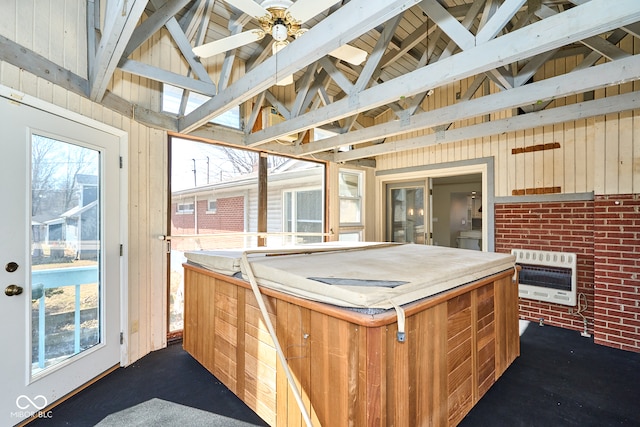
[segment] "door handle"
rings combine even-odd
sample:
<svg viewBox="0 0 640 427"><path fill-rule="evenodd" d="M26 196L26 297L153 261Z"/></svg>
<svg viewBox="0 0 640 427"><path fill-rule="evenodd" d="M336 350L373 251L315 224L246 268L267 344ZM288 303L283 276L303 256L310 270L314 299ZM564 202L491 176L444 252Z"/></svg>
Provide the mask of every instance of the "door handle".
<svg viewBox="0 0 640 427"><path fill-rule="evenodd" d="M23 288L17 285L11 284L5 288L5 294L8 296L13 296L21 294L23 292Z"/></svg>

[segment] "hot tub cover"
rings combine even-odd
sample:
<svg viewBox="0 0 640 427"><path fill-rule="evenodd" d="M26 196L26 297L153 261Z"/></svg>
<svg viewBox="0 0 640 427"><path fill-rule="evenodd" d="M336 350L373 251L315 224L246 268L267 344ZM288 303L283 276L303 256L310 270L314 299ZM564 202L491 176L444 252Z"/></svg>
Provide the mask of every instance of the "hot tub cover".
<svg viewBox="0 0 640 427"><path fill-rule="evenodd" d="M351 247L334 245L324 248L320 245L292 250L254 253L247 251L251 268L258 284L294 296L346 307L388 309L415 301L515 267L515 256L506 254L412 244L369 244ZM232 251L212 251L190 252L184 254L190 262L226 274L241 272L246 279L245 267L241 262L242 250ZM379 286L361 286L362 281L370 281ZM356 280L357 284L346 285L337 283L349 283Z"/></svg>

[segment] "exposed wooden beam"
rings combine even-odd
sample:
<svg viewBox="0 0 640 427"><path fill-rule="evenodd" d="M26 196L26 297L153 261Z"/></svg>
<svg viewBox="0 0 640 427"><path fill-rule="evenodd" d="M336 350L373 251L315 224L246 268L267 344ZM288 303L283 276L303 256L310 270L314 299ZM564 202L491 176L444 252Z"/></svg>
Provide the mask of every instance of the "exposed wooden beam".
<svg viewBox="0 0 640 427"><path fill-rule="evenodd" d="M4 36L0 35L0 60L6 62L55 84L65 89L84 97L88 97L88 81L35 52L20 45Z"/></svg>
<svg viewBox="0 0 640 427"><path fill-rule="evenodd" d="M281 115L287 120L291 118L290 112L284 104L273 95L271 90L265 91L266 99L277 111Z"/></svg>
<svg viewBox="0 0 640 427"><path fill-rule="evenodd" d="M329 75L334 82L338 85L343 92L347 94L352 92L354 85L336 66L332 60L327 57L324 57L320 59L319 63L322 67Z"/></svg>
<svg viewBox="0 0 640 427"><path fill-rule="evenodd" d="M426 37L427 37L436 29L436 25L429 26L429 22L426 21L401 42L399 49L390 49L388 53L385 54L381 61L381 67L383 68L394 62L416 46L418 44Z"/></svg>
<svg viewBox="0 0 640 427"><path fill-rule="evenodd" d="M276 83L277 75L290 75L323 57L347 42L361 35L376 26L416 4L420 0L352 0L331 15L314 26L304 36L287 46L276 55L269 58L226 89L180 120L181 131L188 133L212 118L264 91ZM352 25L352 16L358 16L360 22L356 25Z"/></svg>
<svg viewBox="0 0 640 427"><path fill-rule="evenodd" d="M292 107L291 112L292 116L298 116L301 112L305 106L303 103L306 98L306 96L310 89L314 80L319 63L317 62L308 66L302 78L296 84L296 98ZM331 63L326 56L327 61Z"/></svg>
<svg viewBox="0 0 640 427"><path fill-rule="evenodd" d="M222 142L226 144L234 145L240 147L244 147L244 135L242 131L216 124L208 123L188 135L191 136L206 139L212 141ZM179 136L181 134L175 134Z"/></svg>
<svg viewBox="0 0 640 427"><path fill-rule="evenodd" d="M210 15L216 0L197 0L193 6L188 11L179 21L179 23L188 40L193 40L201 30L204 25L205 29L210 19Z"/></svg>
<svg viewBox="0 0 640 427"><path fill-rule="evenodd" d="M292 133L296 133L311 127L328 123L364 111L381 106L398 99L399 95L409 96L497 68L503 64L518 61L604 32L640 20L640 2L633 0L620 0L619 7L611 8L607 0L592 0L587 3L502 36L476 47L460 53L356 94L352 94L349 98L337 101L328 106L292 119L288 121L254 133L247 138L247 145L259 145Z"/></svg>
<svg viewBox="0 0 640 427"><path fill-rule="evenodd" d="M200 93L208 96L212 96L216 94L216 88L214 84L205 82L175 73L137 61L129 59L124 59L119 63L119 68L124 71L129 73L157 81Z"/></svg>
<svg viewBox="0 0 640 427"><path fill-rule="evenodd" d="M489 20L484 27L481 28L476 35L475 39L476 45L484 43L496 37L504 28L521 8L527 0L505 0L505 2L501 5L493 16Z"/></svg>
<svg viewBox="0 0 640 427"><path fill-rule="evenodd" d="M603 64L577 72L554 77L538 82L463 102L413 116L406 124L401 121L391 121L348 133L324 139L295 149L290 154L302 156L333 149L343 146L354 145L382 138L391 137L461 120L548 100L584 92L640 78L637 71L640 67L640 56Z"/></svg>
<svg viewBox="0 0 640 427"><path fill-rule="evenodd" d="M174 16L166 22L165 26L171 35L178 48L189 65L195 76L200 80L209 83L214 84L205 68L195 56L192 50L192 46Z"/></svg>
<svg viewBox="0 0 640 427"><path fill-rule="evenodd" d="M89 98L95 101L100 101L107 89L109 83L126 47L147 4L147 0L119 0L114 6L113 13L108 16L109 19L105 19L105 28L101 39L98 46L89 80L90 87Z"/></svg>
<svg viewBox="0 0 640 427"><path fill-rule="evenodd" d="M156 11L139 25L133 32L122 55L124 58L128 58L139 46L164 26L166 22L181 10L191 0L168 0L163 3L159 1L152 0L153 5L157 6Z"/></svg>
<svg viewBox="0 0 640 427"><path fill-rule="evenodd" d="M261 93L257 96L249 117L244 129L245 133L250 133L254 126L257 120L258 116L261 112L266 96L266 91ZM245 103L246 106L248 103Z"/></svg>
<svg viewBox="0 0 640 427"><path fill-rule="evenodd" d="M331 160L335 162L346 162L363 158L426 147L431 145L442 144L495 135L570 121L640 108L640 91L555 108L539 112L531 113L510 118L450 130L438 135L433 134L392 142L388 142L359 149L334 154Z"/></svg>
<svg viewBox="0 0 640 427"><path fill-rule="evenodd" d="M475 44L475 39L473 35L436 0L423 0L419 5L420 7L451 39L453 41L463 50L472 48Z"/></svg>

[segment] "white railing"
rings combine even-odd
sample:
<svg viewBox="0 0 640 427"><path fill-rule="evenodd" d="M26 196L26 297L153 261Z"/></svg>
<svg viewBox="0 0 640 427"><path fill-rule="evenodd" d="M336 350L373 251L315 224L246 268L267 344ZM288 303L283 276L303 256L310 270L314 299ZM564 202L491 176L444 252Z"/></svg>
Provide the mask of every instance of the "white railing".
<svg viewBox="0 0 640 427"><path fill-rule="evenodd" d="M46 318L45 295L47 289L57 288L71 286L75 286L74 327L74 355L80 352L81 319L80 316L81 311L80 286L87 284L96 284L99 282L98 271L98 265L92 266L61 268L38 270L33 270L31 278L32 289L42 289L42 294L39 298L38 335L38 367L42 370L45 366L45 340L46 336L45 323Z"/></svg>

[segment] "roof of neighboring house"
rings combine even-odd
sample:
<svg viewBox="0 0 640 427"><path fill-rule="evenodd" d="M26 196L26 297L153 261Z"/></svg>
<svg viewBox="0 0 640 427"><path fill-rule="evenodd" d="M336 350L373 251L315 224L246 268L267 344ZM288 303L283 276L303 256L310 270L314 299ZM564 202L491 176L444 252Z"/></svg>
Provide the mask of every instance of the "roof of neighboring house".
<svg viewBox="0 0 640 427"><path fill-rule="evenodd" d="M84 206L77 206L65 212L60 215L61 218L68 218L75 217L80 215L91 208L97 205L98 201L96 200Z"/></svg>
<svg viewBox="0 0 640 427"><path fill-rule="evenodd" d="M270 170L268 180L269 184L282 186L288 182L292 182L292 187L301 187L316 182L322 175L324 170L316 163L292 159ZM234 192L257 186L257 171L250 174L238 176L229 180L200 186L172 192L172 197L178 197L191 196L203 194L211 194L212 190L218 192L222 190L229 192Z"/></svg>
<svg viewBox="0 0 640 427"><path fill-rule="evenodd" d="M78 174L76 177L76 182L81 185L86 186L92 185L93 186L97 186L98 184L98 175Z"/></svg>

